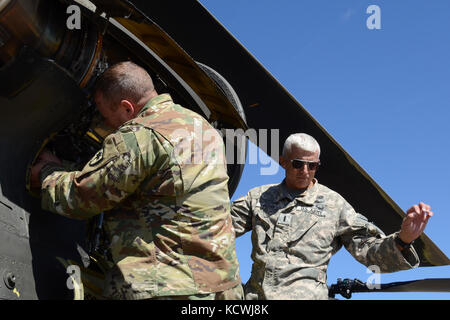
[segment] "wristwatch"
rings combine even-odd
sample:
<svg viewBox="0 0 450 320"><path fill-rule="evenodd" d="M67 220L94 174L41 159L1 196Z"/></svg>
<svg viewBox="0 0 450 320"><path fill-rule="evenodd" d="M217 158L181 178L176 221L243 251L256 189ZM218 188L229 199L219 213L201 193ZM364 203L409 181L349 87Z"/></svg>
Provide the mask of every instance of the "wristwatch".
<svg viewBox="0 0 450 320"><path fill-rule="evenodd" d="M409 249L413 243L415 241L409 242L411 243L406 243L400 239L398 232L394 238L395 242L403 249L401 250L408 249Z"/></svg>

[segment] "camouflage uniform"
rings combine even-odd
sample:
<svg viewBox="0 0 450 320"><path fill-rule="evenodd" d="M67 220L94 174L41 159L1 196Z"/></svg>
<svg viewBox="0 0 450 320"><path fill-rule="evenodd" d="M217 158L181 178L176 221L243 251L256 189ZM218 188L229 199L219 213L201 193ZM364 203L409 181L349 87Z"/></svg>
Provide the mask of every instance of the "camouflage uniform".
<svg viewBox="0 0 450 320"><path fill-rule="evenodd" d="M343 245L358 261L367 266L377 265L381 272L393 272L418 266L419 262L417 254L413 248L400 251L396 246L393 234L386 237L382 231L353 209L344 198L337 193L322 185L315 178L313 186L295 198L287 191L284 181L277 185L267 185L251 189L248 194L233 203L231 212L237 237L252 229L252 255L253 263L251 276L245 287L246 299L328 299L326 276L327 269L330 259Z"/></svg>
<svg viewBox="0 0 450 320"><path fill-rule="evenodd" d="M127 122L105 139L103 147L81 171L69 172L56 171L44 178L42 188L42 205L44 209L75 219L88 219L105 211L104 222L113 267L107 273L104 294L107 298L130 299L143 299L166 296L186 296L225 291L241 285L235 248L235 240L231 218L223 140L219 134L199 115L174 103L168 94L162 94L149 101L137 117Z"/></svg>

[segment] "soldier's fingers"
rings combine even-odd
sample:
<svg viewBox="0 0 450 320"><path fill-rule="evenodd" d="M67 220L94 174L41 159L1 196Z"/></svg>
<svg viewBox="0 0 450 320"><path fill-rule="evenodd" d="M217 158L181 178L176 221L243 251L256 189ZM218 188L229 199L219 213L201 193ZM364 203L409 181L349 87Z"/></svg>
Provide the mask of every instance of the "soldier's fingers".
<svg viewBox="0 0 450 320"><path fill-rule="evenodd" d="M428 205L422 202L421 203L420 201L419 206L422 211L430 211L431 207Z"/></svg>
<svg viewBox="0 0 450 320"><path fill-rule="evenodd" d="M426 210L428 211L422 211L422 214L421 214L423 221L426 218L428 218L432 216L433 216L434 213L430 210Z"/></svg>
<svg viewBox="0 0 450 320"><path fill-rule="evenodd" d="M415 212L412 212L406 215L408 216L406 218L410 220L413 220L414 219L416 215Z"/></svg>
<svg viewBox="0 0 450 320"><path fill-rule="evenodd" d="M429 219L430 218L434 215L434 213L430 211L428 211L426 215L425 213L424 221L426 224Z"/></svg>
<svg viewBox="0 0 450 320"><path fill-rule="evenodd" d="M412 207L407 210L408 217L411 213L413 216L417 214L421 211L418 205L413 205Z"/></svg>
<svg viewBox="0 0 450 320"><path fill-rule="evenodd" d="M425 229L428 222L432 215L426 215L425 219L424 220L421 224L421 228L420 229L422 233Z"/></svg>
<svg viewBox="0 0 450 320"><path fill-rule="evenodd" d="M415 215L414 220L414 221L419 225L424 222L426 221L427 216L427 212L425 211L421 211L421 212Z"/></svg>
<svg viewBox="0 0 450 320"><path fill-rule="evenodd" d="M421 221L425 222L427 220L427 216L428 216L426 211L422 211L420 217L421 215Z"/></svg>

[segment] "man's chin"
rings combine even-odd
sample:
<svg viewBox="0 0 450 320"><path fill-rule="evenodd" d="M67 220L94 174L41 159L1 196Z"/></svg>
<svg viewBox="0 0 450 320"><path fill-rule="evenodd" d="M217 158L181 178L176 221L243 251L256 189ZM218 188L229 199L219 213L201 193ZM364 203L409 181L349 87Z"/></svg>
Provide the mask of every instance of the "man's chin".
<svg viewBox="0 0 450 320"><path fill-rule="evenodd" d="M305 189L309 187L310 183L311 182L307 179L298 179L295 181L295 185L296 189Z"/></svg>

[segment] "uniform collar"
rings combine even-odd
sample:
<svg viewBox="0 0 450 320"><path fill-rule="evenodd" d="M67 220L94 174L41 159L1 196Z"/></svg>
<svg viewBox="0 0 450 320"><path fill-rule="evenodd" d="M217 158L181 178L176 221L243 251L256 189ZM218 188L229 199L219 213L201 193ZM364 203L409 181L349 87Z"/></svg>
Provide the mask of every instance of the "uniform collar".
<svg viewBox="0 0 450 320"><path fill-rule="evenodd" d="M313 205L315 203L318 193L318 181L315 177L313 181L314 183L312 187L307 189L296 197L295 199L298 201L302 202L309 205ZM294 200L293 196L289 193L284 179L279 185L278 192L278 197L277 201L281 200L285 198L289 199L290 201Z"/></svg>
<svg viewBox="0 0 450 320"><path fill-rule="evenodd" d="M141 111L139 112L139 116L144 114L145 113L154 113L159 111L165 108L169 105L165 103L173 103L173 101L170 95L171 94L160 94L148 101Z"/></svg>

